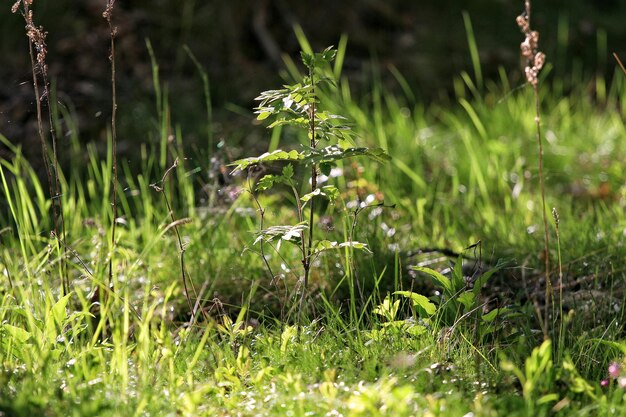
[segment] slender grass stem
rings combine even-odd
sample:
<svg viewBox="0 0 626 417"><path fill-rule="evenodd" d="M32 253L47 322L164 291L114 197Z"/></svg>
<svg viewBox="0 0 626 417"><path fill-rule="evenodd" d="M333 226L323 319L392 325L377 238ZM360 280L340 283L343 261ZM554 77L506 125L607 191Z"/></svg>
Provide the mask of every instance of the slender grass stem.
<svg viewBox="0 0 626 417"><path fill-rule="evenodd" d="M57 251L60 251L62 245L58 240L58 232L61 228L61 238L64 242L66 238L62 199L60 186L57 147L56 142L56 136L52 116L48 76L48 70L46 62L47 49L45 39L47 34L42 27L37 27L34 22L31 6L32 2L22 1L22 12L26 25L26 34L29 40L29 55L31 63L33 86L35 96L37 119L37 129L42 151L42 155L49 188L49 193L52 204L53 224L51 234L57 241ZM48 160L49 156L44 130L42 104L44 99L48 106L48 118L52 143L52 163ZM64 255L60 263L61 291L62 295L69 293L69 280L65 266L65 260L68 253L63 249ZM43 96L40 92L39 75L41 75L43 87ZM20 2L16 2L11 11L17 12ZM35 48L38 53L35 55Z"/></svg>
<svg viewBox="0 0 626 417"><path fill-rule="evenodd" d="M112 102L111 125L112 151L112 169L113 173L112 180L112 197L111 195L112 207L111 242L111 252L109 260L109 286L113 286L113 278L114 256L116 244L117 203L117 188L118 184L117 161L117 139L116 118L117 106L116 83L115 39L117 30L112 24L111 17L115 0L107 0L106 8L103 16L107 21L110 34L110 54L109 59L111 63L111 80Z"/></svg>
<svg viewBox="0 0 626 417"><path fill-rule="evenodd" d="M544 339L549 339L548 328L549 311L553 303L553 291L550 274L550 254L549 250L550 246L548 216L546 211L545 186L545 181L543 157L544 153L541 132L540 105L540 101L538 87L535 85L533 89L535 100L535 109L536 113L535 117L536 135L538 146L539 157L538 162L540 189L542 205L542 212L544 232L544 256L545 278L545 291L544 322Z"/></svg>
<svg viewBox="0 0 626 417"><path fill-rule="evenodd" d="M165 186L169 173L177 167L180 159L176 158L172 166L166 170L161 181L161 186L152 183L152 187L163 195L166 206L171 219L170 227L174 229L177 240L179 251L179 255L181 275L181 279L183 284L183 288L190 313L190 325L194 324L196 317L196 312L194 309L194 303L192 303L189 288L190 285L197 299L198 298L192 283L188 285L187 280L187 276L185 264L185 254L186 248L182 241L178 227L181 224L185 223L185 220L177 220L166 193Z"/></svg>
<svg viewBox="0 0 626 417"><path fill-rule="evenodd" d="M561 253L560 232L560 219L556 208L552 208L552 214L555 226L557 250L558 273L559 281L558 279L559 301L559 328L557 352L562 353L564 346L564 325L565 325L563 313L563 282L562 259Z"/></svg>

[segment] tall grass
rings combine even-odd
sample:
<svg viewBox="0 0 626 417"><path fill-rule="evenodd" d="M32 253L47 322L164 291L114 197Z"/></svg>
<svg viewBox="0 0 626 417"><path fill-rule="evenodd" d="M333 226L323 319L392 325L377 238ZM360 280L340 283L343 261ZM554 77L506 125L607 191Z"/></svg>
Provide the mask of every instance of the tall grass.
<svg viewBox="0 0 626 417"><path fill-rule="evenodd" d="M333 112L346 114L367 146L384 146L394 159L384 167L362 161L339 164L345 171L333 180L342 190L338 221L318 236L366 240L374 255L357 255L351 250L320 258L311 276L312 304L298 340L295 314L284 309L291 295L283 290L298 278L288 267L299 259L291 252L273 258L248 256L259 208L262 222L286 222L291 215L280 192L254 198L246 193L216 196L209 207L200 207L196 186L208 168L193 162L185 155L183 130L170 115L175 98L159 80L157 51L151 50L155 104L152 126L139 149L142 161L140 172L116 157L115 133L110 135L105 156L92 145L74 150L84 163L67 177L57 173L59 191L48 191L17 145L0 135L0 142L10 150L12 158L0 160L0 364L0 414L15 415L308 415L500 415L580 415L625 410L620 386L600 387L607 365L621 354L623 343L624 220L623 149L626 82L620 71L610 80L574 80L579 87L563 98L561 79L549 80L546 66L541 90L515 87L503 69L500 81L481 80L478 47L469 37L475 78L463 73L456 82L456 102L450 106L417 102L400 72L392 70L405 96L392 95L377 79L366 94L355 96L349 79L340 75L348 41L342 37L333 71L339 87L321 97ZM410 267L424 264L463 279L462 259L455 267L446 256L481 241L481 251L474 256L488 267L505 257L511 262L491 277L472 310L464 314L436 305L453 319L447 326L442 312L425 321L415 305L391 293L398 290L422 292L432 304L441 301L440 291ZM560 327L554 356L547 355L549 343L536 347L546 325L532 315L532 301L547 301L546 288L533 285L543 273L558 273ZM540 234L543 205L556 206L558 272L542 264L548 254ZM534 99L541 98L543 158L529 138L536 129ZM65 213L63 239L47 236L53 206ZM351 205L373 194L386 204L365 209ZM587 93L587 82L607 87L601 103ZM289 139L287 128L270 137L270 152ZM536 183L543 175L547 201L540 203ZM207 116L211 117L208 79L203 78ZM68 281L56 268L66 261ZM459 304L458 294L451 296L448 306ZM108 296L94 300L96 287ZM329 217L321 206L314 217ZM233 190L244 185L231 177ZM487 315L501 308L507 315ZM214 146L209 128L206 142ZM437 257L424 253L438 248ZM470 34L468 14L463 19Z"/></svg>

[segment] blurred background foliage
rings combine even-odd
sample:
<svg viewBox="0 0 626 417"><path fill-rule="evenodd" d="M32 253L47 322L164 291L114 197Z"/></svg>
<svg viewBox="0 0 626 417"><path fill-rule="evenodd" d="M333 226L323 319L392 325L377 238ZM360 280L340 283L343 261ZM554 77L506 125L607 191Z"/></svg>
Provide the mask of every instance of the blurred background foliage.
<svg viewBox="0 0 626 417"><path fill-rule="evenodd" d="M113 19L118 29L117 52L119 108L119 152L128 159L137 158L137 143L152 141L148 132L158 130L154 96L153 71L146 41L151 43L159 70L159 80L169 100L172 124L182 127L186 146L205 155L207 120L200 74L185 49L186 45L208 73L213 114L209 126L217 142L223 139L230 144L248 146L264 134L259 126L254 126L251 112L257 92L280 85L284 54L295 56L300 49L292 27L299 24L315 49L337 44L343 33L349 38L343 74L349 78L352 90L366 96L374 78L392 92L403 93L393 73L402 74L415 95L408 101L445 103L454 98L452 78L463 70L473 74L463 11L470 15L485 79L499 79L498 68L504 68L512 86L521 85L519 43L522 39L514 19L522 10L523 1L499 0L450 1L362 0L295 2L280 0L241 1L161 0L117 1ZM35 20L48 31L48 62L57 98L66 109L65 136L75 135L82 142L95 142L103 151L106 146L106 131L110 111L109 32L102 15L105 1L35 0L34 5ZM541 32L541 47L554 67L549 76L579 75L570 79L591 79L597 74L611 77L616 66L611 53L626 56L626 2L618 0L557 0L534 3L533 26ZM0 12L0 132L14 143L22 143L31 162L40 158L35 132L36 120L23 18L10 13L9 2Z"/></svg>

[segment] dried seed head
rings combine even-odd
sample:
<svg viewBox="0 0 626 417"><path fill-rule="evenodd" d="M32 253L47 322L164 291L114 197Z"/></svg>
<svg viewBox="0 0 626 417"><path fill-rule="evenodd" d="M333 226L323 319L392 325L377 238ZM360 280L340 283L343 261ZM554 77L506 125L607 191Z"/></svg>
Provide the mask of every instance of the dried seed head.
<svg viewBox="0 0 626 417"><path fill-rule="evenodd" d="M538 45L539 41L539 32L537 31L532 31L530 32L531 40L535 45Z"/></svg>
<svg viewBox="0 0 626 417"><path fill-rule="evenodd" d="M114 3L115 3L115 0L107 0L106 6L105 10L102 15L107 21L110 21L112 15Z"/></svg>
<svg viewBox="0 0 626 417"><path fill-rule="evenodd" d="M527 32L529 29L528 19L523 15L519 15L518 17L517 15L516 21L522 32Z"/></svg>
<svg viewBox="0 0 626 417"><path fill-rule="evenodd" d="M544 66L546 57L544 53L538 51L539 37L539 32L531 30L529 17L530 15L530 1L525 1L525 12L518 16L515 21L525 35L525 39L520 45L521 55L526 59L525 74L527 81L534 87L536 87L538 83L538 76L539 72Z"/></svg>
<svg viewBox="0 0 626 417"><path fill-rule="evenodd" d="M526 38L520 45L520 49L522 54L525 58L530 59L532 56L532 48L528 38Z"/></svg>
<svg viewBox="0 0 626 417"><path fill-rule="evenodd" d="M527 66L525 69L526 78L529 83L533 86L537 86L538 82L538 72L536 67L532 67L532 68Z"/></svg>
<svg viewBox="0 0 626 417"><path fill-rule="evenodd" d="M559 215L557 210L554 206L554 208L552 208L552 213L554 221L557 226L559 225L560 221Z"/></svg>
<svg viewBox="0 0 626 417"><path fill-rule="evenodd" d="M534 57L534 65L538 71L542 69L545 62L545 54L542 52L537 52L535 56Z"/></svg>

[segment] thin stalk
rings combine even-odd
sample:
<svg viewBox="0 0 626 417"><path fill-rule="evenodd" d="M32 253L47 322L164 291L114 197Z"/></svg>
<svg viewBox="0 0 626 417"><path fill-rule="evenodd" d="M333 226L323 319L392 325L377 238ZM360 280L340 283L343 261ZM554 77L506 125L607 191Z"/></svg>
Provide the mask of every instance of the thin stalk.
<svg viewBox="0 0 626 417"><path fill-rule="evenodd" d="M61 241L66 242L66 234L63 207L59 174L60 170L58 160L56 133L54 126L50 100L49 82L47 75L47 67L42 72L44 84L44 93L48 106L48 112L50 131L50 135L52 143L53 159L54 185L55 194L52 203L58 206L58 216L61 232ZM63 259L60 264L61 272L62 296L69 293L69 278L67 274L67 268L65 260L67 259L67 251L65 245L63 245ZM56 245L59 246L59 241Z"/></svg>
<svg viewBox="0 0 626 417"><path fill-rule="evenodd" d="M180 159L176 158L172 166L167 169L162 178L160 186L152 183L151 187L163 195L166 206L171 218L171 223L167 226L174 229L177 240L179 250L179 254L181 277L186 300L190 311L190 325L193 325L196 316L188 287L186 270L185 265L185 247L183 244L178 227L178 226L187 222L185 219L177 220L174 214L173 210L166 193L165 186L167 178L171 171L177 167ZM192 283L190 283L192 289L197 299L198 298Z"/></svg>
<svg viewBox="0 0 626 417"><path fill-rule="evenodd" d="M563 351L562 347L564 346L564 327L563 304L563 282L562 261L560 241L560 220L559 215L556 208L552 208L552 215L554 220L555 226L557 249L557 255L559 280L558 284L559 294L559 333L557 351L559 353Z"/></svg>
<svg viewBox="0 0 626 417"><path fill-rule="evenodd" d="M307 291L313 252L314 222L314 197L309 200L309 224L308 241L303 253L303 262L304 274L299 305L298 320L298 340L300 336L301 316L304 305L305 296ZM315 150L317 144L315 132L315 116L316 112L315 101L315 94L314 71L313 67L309 67L309 74L310 82L313 87L311 92L313 99L309 113L309 125L310 147ZM317 189L317 164L313 163L311 169L311 194Z"/></svg>
<svg viewBox="0 0 626 417"><path fill-rule="evenodd" d="M550 275L549 230L548 221L548 216L546 211L545 190L545 181L543 169L543 149L541 132L540 113L540 102L538 88L535 84L533 88L535 99L535 109L536 113L535 117L536 135L539 152L539 160L538 165L541 197L542 203L542 209L544 232L544 254L545 282L546 286L545 290L544 323L544 339L548 340L548 313L553 301L553 290Z"/></svg>
<svg viewBox="0 0 626 417"><path fill-rule="evenodd" d="M619 66L622 70L625 75L626 73L626 68L619 58L617 54L615 53L613 53L613 56L617 62Z"/></svg>
<svg viewBox="0 0 626 417"><path fill-rule="evenodd" d="M47 34L42 27L34 26L33 15L29 5L33 2L22 1L22 12L26 25L26 34L29 40L29 50L36 106L38 134L41 145L45 170L47 176L54 220L51 234L57 241L57 251L61 245L58 240L58 230L60 224L61 232L61 239L65 242L65 229L59 180L55 130L52 121L49 86L47 74L47 65L45 60L47 53L45 38ZM53 150L53 165L50 164L43 124L43 115L41 103L44 98L48 106L48 112ZM67 254L64 248L65 256L60 264L61 284L62 295L69 293L69 281L64 261ZM43 96L39 92L38 70L42 76L43 90ZM14 14L19 8L20 2L18 1L13 6L11 10ZM38 51L35 57L34 48Z"/></svg>
<svg viewBox="0 0 626 417"><path fill-rule="evenodd" d="M113 286L113 270L114 256L116 244L117 201L117 188L118 184L117 163L117 145L116 122L117 101L116 92L116 76L115 53L115 38L117 31L113 26L111 20L112 13L115 0L107 0L106 8L103 16L107 21L110 34L110 54L109 59L111 63L111 77L112 99L111 128L113 166L112 167L113 174L112 181L112 210L113 219L111 227L111 252L109 260L109 286Z"/></svg>
<svg viewBox="0 0 626 417"><path fill-rule="evenodd" d="M278 277L274 273L265 254L264 241L262 238L259 243L260 245L260 254L264 264L270 276L272 282L275 286L278 294L278 298L280 303L280 312L281 334L283 329L282 328L284 321L284 311L287 293L284 300L281 300L280 295L280 288L278 284ZM259 213L260 217L260 222L259 227L261 231L264 230L265 214L265 209L261 205L257 197L250 188L249 192L258 208Z"/></svg>
<svg viewBox="0 0 626 417"><path fill-rule="evenodd" d="M532 86L535 102L535 114L536 138L538 146L538 171L540 186L542 215L544 228L545 295L544 310L544 318L539 314L540 323L542 323L544 339L548 340L549 336L548 320L550 308L554 306L553 291L550 275L550 263L548 217L546 210L545 193L545 182L543 166L543 147L541 131L540 99L538 90L539 80L539 73L543 67L545 62L545 54L539 50L538 46L539 38L539 32L531 30L531 5L530 0L525 0L525 12L516 18L517 24L525 35L525 40L521 43L520 48L522 54L526 59L525 73L528 83Z"/></svg>

